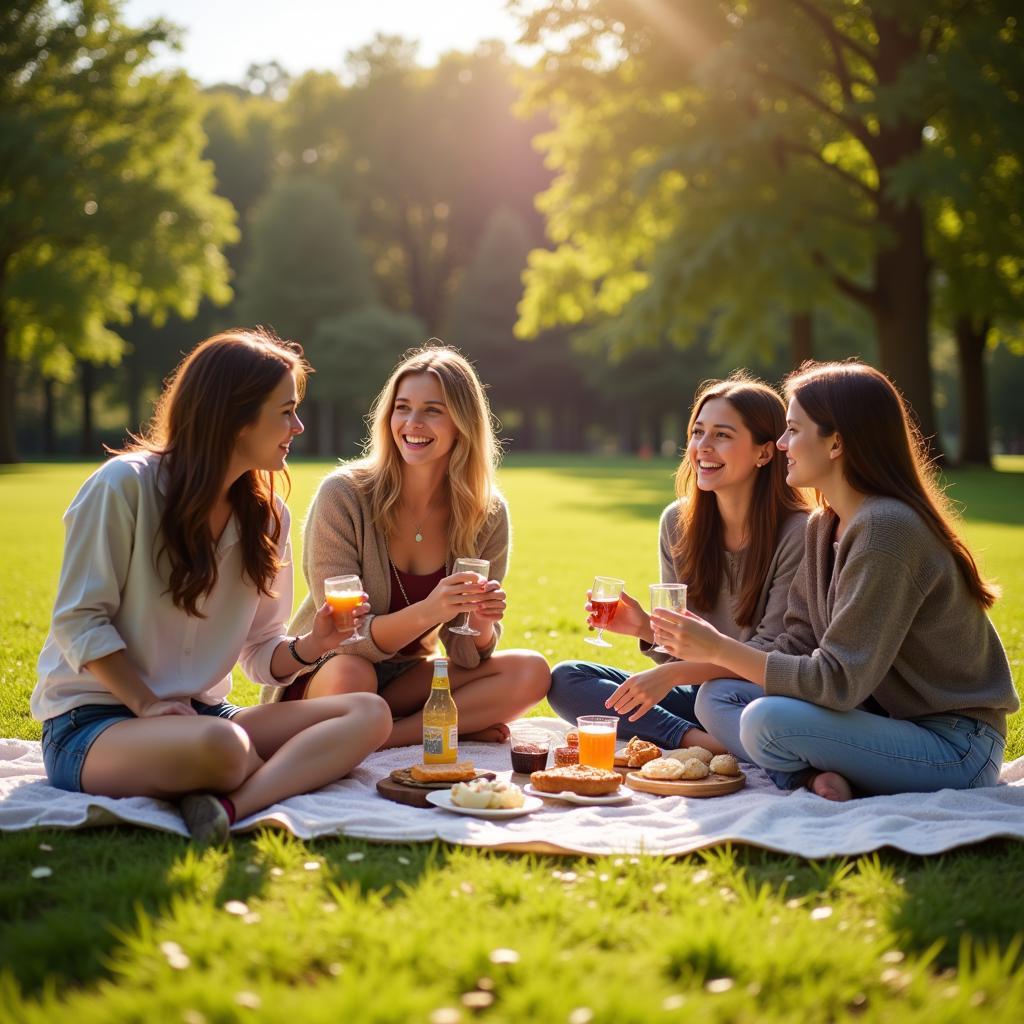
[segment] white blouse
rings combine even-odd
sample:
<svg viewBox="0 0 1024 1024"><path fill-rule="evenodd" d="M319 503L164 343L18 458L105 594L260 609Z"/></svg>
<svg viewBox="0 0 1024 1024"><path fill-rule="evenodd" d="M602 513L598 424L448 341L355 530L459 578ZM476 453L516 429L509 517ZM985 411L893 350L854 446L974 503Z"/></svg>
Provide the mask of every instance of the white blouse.
<svg viewBox="0 0 1024 1024"><path fill-rule="evenodd" d="M271 659L278 644L284 639L293 596L289 512L277 498L282 522L276 555L283 565L271 587L273 597L263 596L244 574L238 522L233 514L218 542L216 553L218 576L214 588L198 606L204 617L191 616L173 604L166 581L166 558L161 559L165 572L158 572L159 528L164 502L159 455L134 453L112 458L87 479L64 515L66 537L63 562L50 630L38 662L38 681L31 698L32 715L42 721L86 704L116 704L120 702L83 665L122 649L157 699L194 698L206 704L217 704L230 692L232 667L238 662L252 681L283 687L295 677L276 679L271 672Z"/></svg>

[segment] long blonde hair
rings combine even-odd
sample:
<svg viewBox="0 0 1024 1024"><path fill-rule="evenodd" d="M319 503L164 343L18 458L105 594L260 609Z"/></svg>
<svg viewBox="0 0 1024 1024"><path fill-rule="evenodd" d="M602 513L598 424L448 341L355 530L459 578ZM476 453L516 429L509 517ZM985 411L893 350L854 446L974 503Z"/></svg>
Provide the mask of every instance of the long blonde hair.
<svg viewBox="0 0 1024 1024"><path fill-rule="evenodd" d="M403 463L392 436L390 421L400 381L411 374L431 373L438 380L447 409L459 433L450 452L448 483L450 506L448 545L450 556L478 555L477 545L480 532L499 498L495 477L501 454L487 397L472 365L455 349L432 339L423 346L406 352L371 406L368 422L371 429L361 459L349 466L356 480L369 496L373 525L388 537L394 532L401 493Z"/></svg>

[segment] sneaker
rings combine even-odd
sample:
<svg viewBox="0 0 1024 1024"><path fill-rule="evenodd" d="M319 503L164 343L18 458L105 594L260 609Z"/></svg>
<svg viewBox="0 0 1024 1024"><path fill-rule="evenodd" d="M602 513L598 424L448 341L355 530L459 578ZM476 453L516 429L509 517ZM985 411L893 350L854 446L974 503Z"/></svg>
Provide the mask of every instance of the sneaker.
<svg viewBox="0 0 1024 1024"><path fill-rule="evenodd" d="M190 793L179 801L179 810L194 842L200 845L225 845L229 839L230 825L228 815L222 804L212 793Z"/></svg>

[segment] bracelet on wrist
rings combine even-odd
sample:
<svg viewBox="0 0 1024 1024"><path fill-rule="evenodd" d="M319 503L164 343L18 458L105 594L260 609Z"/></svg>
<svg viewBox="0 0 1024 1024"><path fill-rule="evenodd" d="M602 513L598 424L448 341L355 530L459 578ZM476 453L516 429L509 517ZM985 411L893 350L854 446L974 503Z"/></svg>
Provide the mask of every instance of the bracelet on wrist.
<svg viewBox="0 0 1024 1024"><path fill-rule="evenodd" d="M301 656L297 651L296 645L299 638L298 636L291 638L287 646L289 653L296 662L305 667L311 667L317 664L318 658L312 661L308 661Z"/></svg>

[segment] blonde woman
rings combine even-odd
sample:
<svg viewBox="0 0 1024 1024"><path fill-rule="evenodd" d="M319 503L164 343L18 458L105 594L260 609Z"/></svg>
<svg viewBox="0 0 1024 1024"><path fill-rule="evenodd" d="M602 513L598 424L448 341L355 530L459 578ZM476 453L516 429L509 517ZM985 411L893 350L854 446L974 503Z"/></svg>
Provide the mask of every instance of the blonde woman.
<svg viewBox="0 0 1024 1024"><path fill-rule="evenodd" d="M429 693L432 665L440 641L447 653L461 736L502 743L508 738L507 724L545 697L551 680L547 662L533 651L495 652L507 603L502 583L508 564L509 524L507 507L494 482L499 453L486 396L473 368L454 348L430 344L404 356L373 404L371 436L362 459L335 469L321 484L308 513L304 532L303 569L310 592L292 623L309 623L324 600L324 579L341 574L359 574L369 598L370 613L365 620L366 639L320 658L283 691L265 688L264 700L316 699L346 693L379 693L390 707L395 722L385 747L420 743L423 705ZM491 578L451 570L457 557L487 559ZM452 634L450 626L466 612L476 636Z"/></svg>

